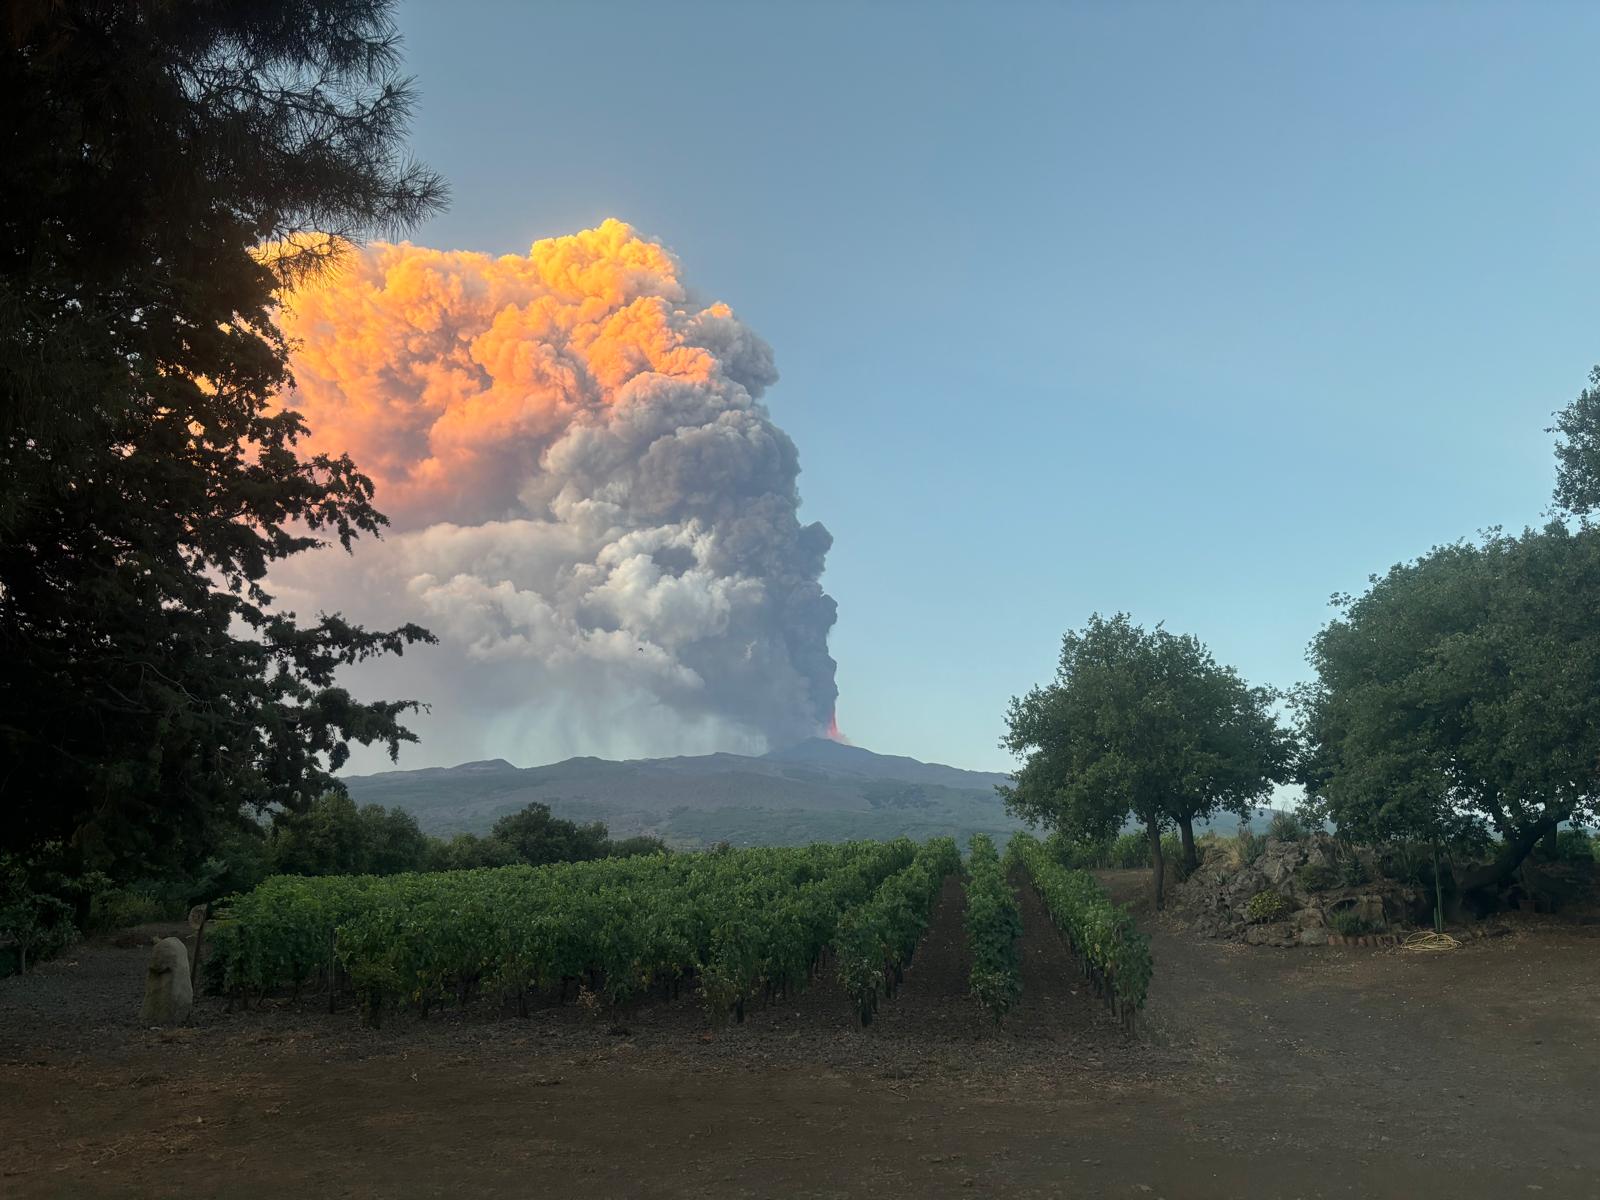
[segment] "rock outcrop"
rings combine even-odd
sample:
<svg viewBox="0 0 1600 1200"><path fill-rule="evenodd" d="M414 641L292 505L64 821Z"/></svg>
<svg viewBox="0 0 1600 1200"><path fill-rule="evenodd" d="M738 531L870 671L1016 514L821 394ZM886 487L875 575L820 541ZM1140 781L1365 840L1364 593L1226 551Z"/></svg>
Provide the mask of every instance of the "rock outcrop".
<svg viewBox="0 0 1600 1200"><path fill-rule="evenodd" d="M1330 918L1337 913L1352 912L1372 928L1410 919L1426 902L1418 890L1383 878L1375 882L1346 882L1373 877L1373 864L1361 860L1363 869L1347 873L1347 855L1340 855L1331 837L1321 833L1300 841L1266 838L1257 856L1246 862L1231 848L1213 846L1200 868L1175 889L1173 909L1191 918L1195 931L1205 936L1235 939L1254 945L1290 946L1327 944ZM1267 892L1282 898L1282 903L1258 903L1255 916L1251 910L1252 901ZM1265 920L1259 916L1260 909L1280 909Z"/></svg>

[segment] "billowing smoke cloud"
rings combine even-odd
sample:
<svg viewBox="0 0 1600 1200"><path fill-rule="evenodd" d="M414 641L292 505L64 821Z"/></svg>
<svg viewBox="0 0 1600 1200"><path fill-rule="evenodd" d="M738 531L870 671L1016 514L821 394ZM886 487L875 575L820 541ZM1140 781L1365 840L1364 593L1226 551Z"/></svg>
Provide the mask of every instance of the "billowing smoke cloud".
<svg viewBox="0 0 1600 1200"><path fill-rule="evenodd" d="M276 579L284 600L379 620L409 617L429 626L444 643L358 680L434 701L435 713L417 726L438 761L482 751L525 760L553 752L627 753L782 745L828 729L837 692L826 642L836 606L818 584L831 535L798 519L798 452L758 400L777 377L770 348L721 304L693 303L669 253L615 220L596 229L535 243L526 257L436 251L406 244L370 246L288 302L282 325L298 343L292 364L297 386L285 403L305 414L313 449L348 451L377 484L377 501L395 525L384 541L360 544L353 559L322 551Z"/></svg>

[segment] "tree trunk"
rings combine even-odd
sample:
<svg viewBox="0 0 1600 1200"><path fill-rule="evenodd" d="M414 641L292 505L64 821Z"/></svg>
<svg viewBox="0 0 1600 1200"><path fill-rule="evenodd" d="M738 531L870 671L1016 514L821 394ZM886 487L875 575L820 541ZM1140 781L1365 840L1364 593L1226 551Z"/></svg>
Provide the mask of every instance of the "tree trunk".
<svg viewBox="0 0 1600 1200"><path fill-rule="evenodd" d="M1158 911L1164 907L1164 865L1159 824L1153 818L1147 820L1146 827L1151 846L1154 894L1154 907Z"/></svg>
<svg viewBox="0 0 1600 1200"><path fill-rule="evenodd" d="M1552 825L1542 839L1542 849L1546 858L1552 861L1557 860L1559 853L1558 831L1555 825Z"/></svg>
<svg viewBox="0 0 1600 1200"><path fill-rule="evenodd" d="M1492 862L1471 868L1461 873L1457 880L1458 891L1464 893L1499 887L1508 881L1537 843L1557 828L1562 817L1544 816L1514 835L1506 838L1500 852Z"/></svg>
<svg viewBox="0 0 1600 1200"><path fill-rule="evenodd" d="M1178 823L1181 837L1185 870L1191 873L1197 869L1199 865L1193 830L1193 819L1191 815L1185 815L1178 818Z"/></svg>

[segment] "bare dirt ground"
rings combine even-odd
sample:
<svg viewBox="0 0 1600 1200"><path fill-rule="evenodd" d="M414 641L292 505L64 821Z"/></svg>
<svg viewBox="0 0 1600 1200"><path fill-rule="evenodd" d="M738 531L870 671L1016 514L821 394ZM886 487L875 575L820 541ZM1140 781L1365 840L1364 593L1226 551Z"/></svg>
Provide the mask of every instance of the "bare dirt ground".
<svg viewBox="0 0 1600 1200"><path fill-rule="evenodd" d="M330 1016L317 998L229 1014L220 1000L203 999L190 1028L163 1033L137 1027L146 949L91 942L25 977L0 981L0 1196L396 1197L400 1196L793 1197L1003 1196L1010 1197L1600 1197L1600 938L1593 929L1532 928L1440 956L1356 948L1272 950L1194 941L1164 920L1150 921L1158 971L1144 1032L1130 1041L1085 988L1031 893L1024 889L1024 1000L997 1031L966 994L960 887L950 884L903 988L870 1028L857 1027L847 999L826 983L716 1030L689 1000L589 1023L572 1005L505 1017L487 1003L365 1030L348 1007ZM1143 873L1107 876L1117 893L1137 898Z"/></svg>

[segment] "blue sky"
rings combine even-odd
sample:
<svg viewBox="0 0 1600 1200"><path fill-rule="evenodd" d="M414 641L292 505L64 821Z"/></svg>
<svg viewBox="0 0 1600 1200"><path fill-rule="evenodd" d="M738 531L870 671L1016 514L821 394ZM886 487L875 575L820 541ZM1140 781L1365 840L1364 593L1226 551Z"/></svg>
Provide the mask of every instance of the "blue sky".
<svg viewBox="0 0 1600 1200"><path fill-rule="evenodd" d="M1253 681L1287 686L1308 674L1303 655L1335 592L1360 589L1369 573L1485 526L1538 521L1553 480L1549 415L1577 393L1600 354L1596 306L1600 8L1552 5L488 4L459 1L402 6L407 61L423 92L412 147L453 185L452 208L411 235L426 245L507 253L616 215L675 250L691 286L730 305L774 347L782 378L766 399L801 451L805 513L835 534L825 584L840 606L833 640L844 732L871 749L989 769L1011 765L996 745L1008 697L1051 675L1061 633L1098 609L1196 634Z"/></svg>

